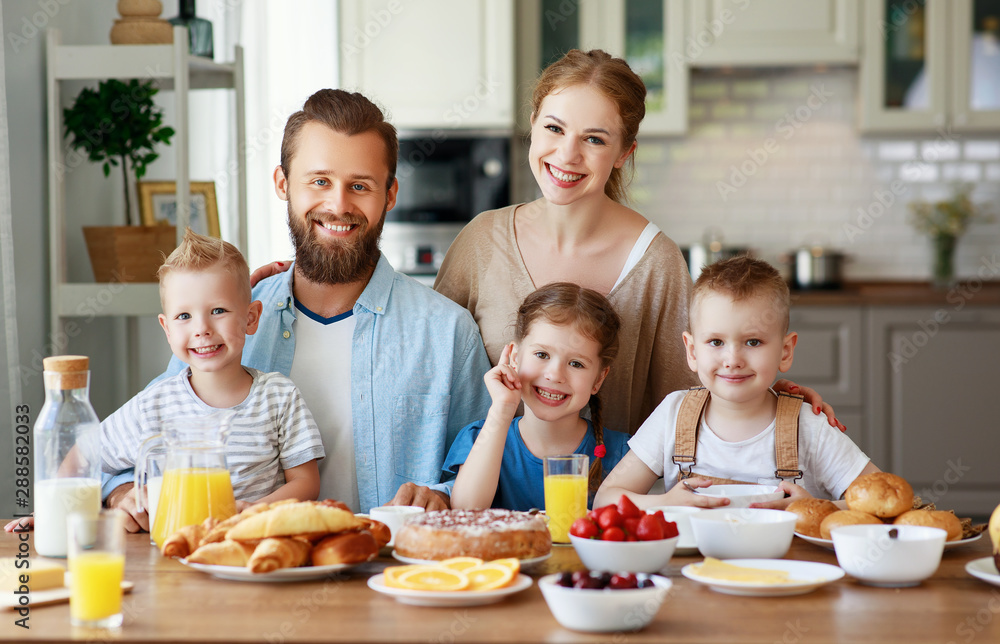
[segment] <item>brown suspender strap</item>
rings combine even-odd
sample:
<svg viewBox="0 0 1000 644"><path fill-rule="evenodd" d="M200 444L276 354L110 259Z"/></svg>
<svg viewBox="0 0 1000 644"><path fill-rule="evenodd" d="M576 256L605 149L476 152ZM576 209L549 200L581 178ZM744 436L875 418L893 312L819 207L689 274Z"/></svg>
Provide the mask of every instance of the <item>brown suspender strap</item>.
<svg viewBox="0 0 1000 644"><path fill-rule="evenodd" d="M696 463L696 450L698 429L705 406L709 398L709 391L703 387L692 387L685 396L680 406L675 425L675 445L673 463L678 466L682 479L691 475L691 469ZM681 464L689 464L686 473Z"/></svg>
<svg viewBox="0 0 1000 644"><path fill-rule="evenodd" d="M791 478L793 483L804 475L799 467L798 450L798 423L803 397L780 392L777 399L777 406L775 426L775 450L776 466L775 477L782 479Z"/></svg>

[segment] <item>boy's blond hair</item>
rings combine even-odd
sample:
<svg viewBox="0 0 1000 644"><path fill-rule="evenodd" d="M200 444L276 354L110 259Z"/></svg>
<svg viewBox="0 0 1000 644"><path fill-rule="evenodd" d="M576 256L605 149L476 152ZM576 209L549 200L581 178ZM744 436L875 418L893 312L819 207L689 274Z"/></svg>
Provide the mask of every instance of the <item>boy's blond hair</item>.
<svg viewBox="0 0 1000 644"><path fill-rule="evenodd" d="M157 273L160 285L159 290L162 306L164 295L164 284L166 276L175 271L203 271L217 266L227 271L235 278L237 287L248 303L252 300L248 265L244 257L234 245L221 239L201 235L187 228L181 244L169 255Z"/></svg>
<svg viewBox="0 0 1000 644"><path fill-rule="evenodd" d="M703 269L691 290L688 321L688 332L691 332L691 316L698 298L710 293L724 294L736 302L758 297L767 297L773 305L767 316L782 323L783 333L787 333L789 322L790 295L788 286L777 270L767 262L746 256L739 256L711 264Z"/></svg>

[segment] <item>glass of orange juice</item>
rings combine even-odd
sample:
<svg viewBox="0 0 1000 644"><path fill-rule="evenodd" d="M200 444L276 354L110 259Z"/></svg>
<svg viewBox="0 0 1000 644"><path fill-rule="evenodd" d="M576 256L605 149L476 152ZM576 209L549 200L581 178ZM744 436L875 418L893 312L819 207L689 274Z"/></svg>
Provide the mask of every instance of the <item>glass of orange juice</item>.
<svg viewBox="0 0 1000 644"><path fill-rule="evenodd" d="M121 607L125 554L125 513L120 510L104 510L95 516L77 513L71 514L67 520L68 536L68 567L70 574L70 607L71 623L75 626L103 628L116 628L121 626L123 619Z"/></svg>
<svg viewBox="0 0 1000 644"><path fill-rule="evenodd" d="M576 519L585 516L587 510L589 458L585 453L544 457L543 462L545 509L549 522L548 526L554 543L569 543L569 528Z"/></svg>

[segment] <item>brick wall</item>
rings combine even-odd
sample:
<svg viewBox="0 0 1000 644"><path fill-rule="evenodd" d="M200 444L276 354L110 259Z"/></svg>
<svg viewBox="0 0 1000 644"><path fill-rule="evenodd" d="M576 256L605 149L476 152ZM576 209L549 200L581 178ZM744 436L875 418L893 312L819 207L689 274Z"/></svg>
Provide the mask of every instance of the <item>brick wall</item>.
<svg viewBox="0 0 1000 644"><path fill-rule="evenodd" d="M916 199L939 200L949 197L954 181L975 182L974 201L991 203L994 212L1000 214L1000 132L972 135L943 131L913 136L860 136L856 126L858 70L838 68L823 71L808 69L766 69L694 72L691 79L689 132L683 137L640 137L636 178L632 187L633 205L682 246L699 241L709 226L721 229L726 244L753 247L761 257L777 263L780 254L804 244L820 243L840 249L850 256L845 268L848 279L925 279L930 275L930 242L909 225L907 203ZM974 225L960 241L957 263L958 276L974 277L985 259L1000 251L1000 223Z"/></svg>

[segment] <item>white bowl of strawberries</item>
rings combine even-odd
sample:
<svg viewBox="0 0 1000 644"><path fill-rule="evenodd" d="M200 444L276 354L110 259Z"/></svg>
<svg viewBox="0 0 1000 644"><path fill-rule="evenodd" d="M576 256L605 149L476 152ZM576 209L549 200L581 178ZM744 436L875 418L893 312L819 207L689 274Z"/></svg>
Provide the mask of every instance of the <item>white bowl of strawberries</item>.
<svg viewBox="0 0 1000 644"><path fill-rule="evenodd" d="M679 536L676 523L664 520L662 512L647 514L637 508L628 497L622 496L617 504L595 509L573 523L570 529L570 539L583 564L590 570L639 573L655 573L665 567L673 555Z"/></svg>

